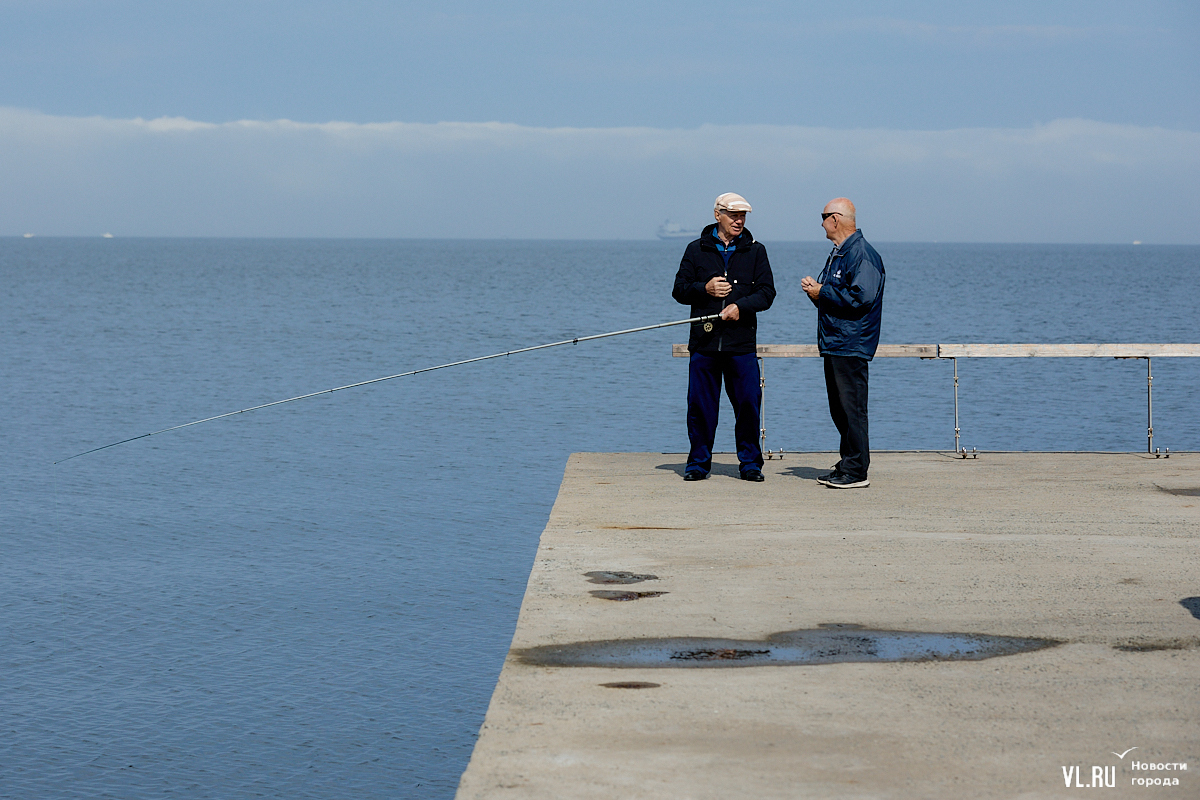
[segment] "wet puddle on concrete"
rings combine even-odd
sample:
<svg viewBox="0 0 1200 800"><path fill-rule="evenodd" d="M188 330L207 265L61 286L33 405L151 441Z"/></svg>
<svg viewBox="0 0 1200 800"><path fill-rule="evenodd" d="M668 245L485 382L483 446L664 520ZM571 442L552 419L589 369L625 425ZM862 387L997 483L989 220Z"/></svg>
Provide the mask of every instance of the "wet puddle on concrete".
<svg viewBox="0 0 1200 800"><path fill-rule="evenodd" d="M864 629L850 624L827 624L817 628L780 632L759 641L751 640L685 637L596 641L537 647L514 651L523 663L536 666L632 668L713 668L755 666L811 665L858 662L908 662L978 660L1039 650L1061 644L1057 640L958 633L934 633Z"/></svg>

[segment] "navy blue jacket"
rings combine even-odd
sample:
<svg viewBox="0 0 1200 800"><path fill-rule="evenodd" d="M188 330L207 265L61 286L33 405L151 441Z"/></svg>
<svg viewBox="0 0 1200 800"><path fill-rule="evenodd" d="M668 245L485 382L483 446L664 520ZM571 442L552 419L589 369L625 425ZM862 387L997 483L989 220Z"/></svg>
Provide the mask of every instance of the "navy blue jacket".
<svg viewBox="0 0 1200 800"><path fill-rule="evenodd" d="M691 317L718 314L726 305L737 304L739 313L738 321L713 321L711 331L705 332L703 323L692 323L688 352L708 354L724 353L735 355L756 352L757 313L769 309L777 293L766 250L745 228L734 242L735 248L729 259L728 268L712 237L716 223L706 227L698 238L687 246L676 276L672 295L680 304L691 305ZM710 279L723 274L732 286L732 292L724 298L714 298L706 292L705 287Z"/></svg>
<svg viewBox="0 0 1200 800"><path fill-rule="evenodd" d="M863 237L861 231L857 231L843 242L837 255L830 259L818 279L822 286L817 299L813 301L818 309L818 344L820 355L851 356L872 359L878 347L885 280L884 266L881 257Z"/></svg>

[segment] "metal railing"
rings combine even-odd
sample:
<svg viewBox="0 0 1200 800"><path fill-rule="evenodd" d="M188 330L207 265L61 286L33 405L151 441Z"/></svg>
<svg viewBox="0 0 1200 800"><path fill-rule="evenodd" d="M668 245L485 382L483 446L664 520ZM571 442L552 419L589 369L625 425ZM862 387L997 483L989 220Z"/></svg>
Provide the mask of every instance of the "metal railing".
<svg viewBox="0 0 1200 800"><path fill-rule="evenodd" d="M963 344L879 344L875 358L915 357L924 360L951 360L953 364L955 452L962 458L975 457L976 451L969 453L960 444L958 384L958 358L1090 358L1145 359L1147 367L1147 453L1169 458L1169 447L1163 453L1154 447L1153 438L1152 359L1163 357L1200 357L1200 343L1158 343L1048 344L1044 343L1000 344L967 343ZM801 345L759 344L757 350L760 372L760 386L765 394L766 377L763 359L775 357L796 358L820 357L816 344ZM772 452L766 448L765 413L760 413L760 433L762 450L766 458L782 457L783 450ZM672 357L685 357L689 355L686 344L672 344Z"/></svg>

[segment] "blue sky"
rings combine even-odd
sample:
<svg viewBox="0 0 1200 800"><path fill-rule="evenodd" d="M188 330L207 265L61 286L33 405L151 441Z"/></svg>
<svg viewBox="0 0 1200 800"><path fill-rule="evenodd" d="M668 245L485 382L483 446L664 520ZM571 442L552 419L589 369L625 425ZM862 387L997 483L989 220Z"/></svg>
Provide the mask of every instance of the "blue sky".
<svg viewBox="0 0 1200 800"><path fill-rule="evenodd" d="M739 190L756 206L749 225L761 239L817 239L821 232L807 218L832 195L850 195L878 239L994 241L1149 241L1200 244L1200 3L1041 2L651 3L646 9L588 2L460 3L352 2L0 2L0 234L250 235L646 238L666 218L699 226L720 191ZM515 204L537 210L517 222L510 212ZM1028 209L1050 205L1055 213L1031 220ZM428 210L421 222L406 214L416 203ZM1138 219L1149 206L1163 211L1157 219Z"/></svg>

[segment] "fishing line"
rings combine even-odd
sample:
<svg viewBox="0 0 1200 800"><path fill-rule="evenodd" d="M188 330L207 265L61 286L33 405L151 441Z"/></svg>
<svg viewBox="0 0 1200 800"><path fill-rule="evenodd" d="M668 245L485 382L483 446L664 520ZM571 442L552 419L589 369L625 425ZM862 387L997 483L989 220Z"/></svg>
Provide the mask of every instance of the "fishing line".
<svg viewBox="0 0 1200 800"><path fill-rule="evenodd" d="M569 344L573 345L582 342L691 323L706 323L707 330L711 322L720 318L720 314L716 314L574 338L437 365L354 383L275 401L193 421L110 443L52 462L57 464L106 449L148 437L228 417L313 397L431 371L459 366L496 358Z"/></svg>

